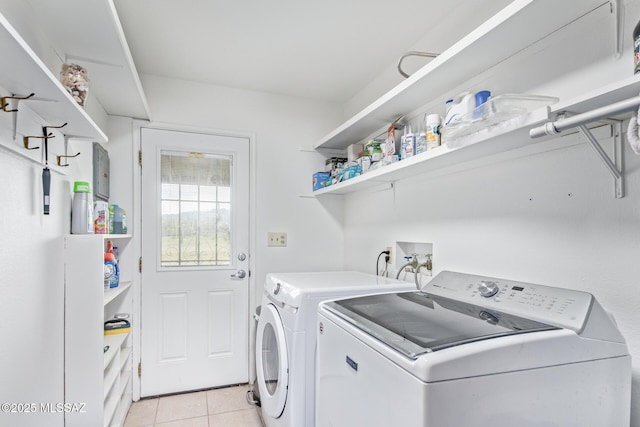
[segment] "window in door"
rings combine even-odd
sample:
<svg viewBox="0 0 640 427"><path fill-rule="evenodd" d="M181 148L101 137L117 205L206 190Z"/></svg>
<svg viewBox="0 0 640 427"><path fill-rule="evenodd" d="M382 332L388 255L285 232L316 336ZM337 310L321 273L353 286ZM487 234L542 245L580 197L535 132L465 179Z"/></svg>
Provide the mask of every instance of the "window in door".
<svg viewBox="0 0 640 427"><path fill-rule="evenodd" d="M186 153L161 151L161 249L160 267L229 266L231 257L231 183L232 157L199 153Z"/></svg>

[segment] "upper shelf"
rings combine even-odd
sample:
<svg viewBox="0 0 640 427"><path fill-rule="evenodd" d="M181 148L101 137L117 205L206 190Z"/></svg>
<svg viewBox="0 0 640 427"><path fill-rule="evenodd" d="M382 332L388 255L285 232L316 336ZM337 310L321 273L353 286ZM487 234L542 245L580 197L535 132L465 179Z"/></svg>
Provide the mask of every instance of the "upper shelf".
<svg viewBox="0 0 640 427"><path fill-rule="evenodd" d="M66 135L80 138L84 138L99 142L106 142L108 138L81 106L78 105L58 80L11 25L1 13L0 16L0 50L3 54L4 63L0 70L0 86L11 92L0 96L15 95L25 96L31 93L35 93L34 100L20 101L18 108L25 105L46 121L43 125L55 126L68 123L64 130Z"/></svg>
<svg viewBox="0 0 640 427"><path fill-rule="evenodd" d="M602 0L567 0L562 2L562 7L558 7L558 2L553 0L516 0L398 85L351 118L322 139L314 148L333 148L342 149L367 137L380 128L387 126L399 117L412 112L450 89L463 83L472 77L501 62L592 10L606 3Z"/></svg>
<svg viewBox="0 0 640 427"><path fill-rule="evenodd" d="M86 68L90 79L90 97L95 96L108 114L147 120L151 119L149 106L113 0L29 0L33 10L33 16L51 39L51 43L63 54L67 61L79 64Z"/></svg>

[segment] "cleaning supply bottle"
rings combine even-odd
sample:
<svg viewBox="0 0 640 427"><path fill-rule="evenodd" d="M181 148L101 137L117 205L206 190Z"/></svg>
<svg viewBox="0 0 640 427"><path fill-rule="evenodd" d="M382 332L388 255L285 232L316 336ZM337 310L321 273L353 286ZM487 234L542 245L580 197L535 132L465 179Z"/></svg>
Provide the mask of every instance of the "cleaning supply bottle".
<svg viewBox="0 0 640 427"><path fill-rule="evenodd" d="M94 215L93 219L94 223L94 234L109 234L110 232L109 226L110 222L109 217L109 207L107 202L101 201L96 201L94 204Z"/></svg>
<svg viewBox="0 0 640 427"><path fill-rule="evenodd" d="M111 241L107 241L107 249L104 255L104 288L109 289L118 287L119 283L119 267L113 252L113 246Z"/></svg>
<svg viewBox="0 0 640 427"><path fill-rule="evenodd" d="M401 159L403 160L413 156L415 152L415 138L412 129L411 124L405 126L401 146Z"/></svg>
<svg viewBox="0 0 640 427"><path fill-rule="evenodd" d="M76 181L74 184L74 194L72 208L72 215L71 234L94 234L93 209L92 197L90 191L90 187L88 182Z"/></svg>
<svg viewBox="0 0 640 427"><path fill-rule="evenodd" d="M437 114L428 114L425 119L426 125L426 142L427 150L430 150L440 146L441 142L440 132L441 120L440 116Z"/></svg>

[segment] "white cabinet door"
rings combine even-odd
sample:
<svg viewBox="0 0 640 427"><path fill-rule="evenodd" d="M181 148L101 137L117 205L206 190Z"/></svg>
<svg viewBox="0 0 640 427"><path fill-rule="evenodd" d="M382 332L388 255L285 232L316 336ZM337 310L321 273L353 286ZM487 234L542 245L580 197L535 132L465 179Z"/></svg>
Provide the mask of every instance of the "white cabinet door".
<svg viewBox="0 0 640 427"><path fill-rule="evenodd" d="M142 361L141 396L146 396L192 390L248 381L248 329L249 281L248 277L249 219L249 140L244 138L143 128L141 138L144 162L142 169L142 302L141 357Z"/></svg>

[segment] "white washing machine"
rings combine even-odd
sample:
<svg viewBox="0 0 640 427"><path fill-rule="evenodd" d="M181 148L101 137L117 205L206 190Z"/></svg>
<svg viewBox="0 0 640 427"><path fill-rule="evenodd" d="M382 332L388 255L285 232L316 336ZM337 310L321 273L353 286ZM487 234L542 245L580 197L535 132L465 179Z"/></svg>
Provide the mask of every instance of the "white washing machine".
<svg viewBox="0 0 640 427"><path fill-rule="evenodd" d="M631 360L624 340L612 319L590 293L450 272L441 272L420 291L385 294L323 302L319 307L318 323L316 427L391 426L416 427L511 427L515 426L574 427L629 427L630 420Z"/></svg>
<svg viewBox="0 0 640 427"><path fill-rule="evenodd" d="M415 289L415 284L352 271L339 272L294 273L268 274L265 284L256 340L256 370L263 421L267 427L310 427L314 425L316 330L317 306L322 300L375 293L404 291Z"/></svg>

